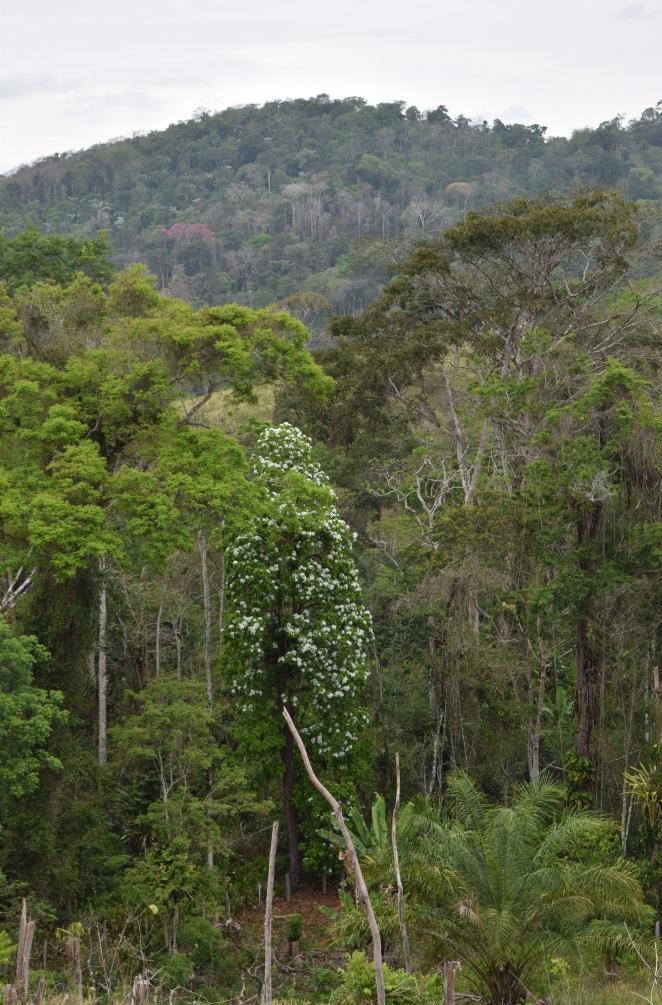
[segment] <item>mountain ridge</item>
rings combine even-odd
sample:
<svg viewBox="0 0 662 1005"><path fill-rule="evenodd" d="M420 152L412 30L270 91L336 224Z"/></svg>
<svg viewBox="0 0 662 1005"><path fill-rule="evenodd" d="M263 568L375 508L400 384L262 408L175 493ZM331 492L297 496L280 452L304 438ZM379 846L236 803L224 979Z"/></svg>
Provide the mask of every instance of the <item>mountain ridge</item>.
<svg viewBox="0 0 662 1005"><path fill-rule="evenodd" d="M294 308L314 325L321 312L352 313L364 308L382 287L392 246L433 234L459 221L467 211L483 209L510 198L591 186L621 187L628 197L658 208L662 193L662 101L627 124L619 117L565 137L547 137L545 126L472 121L461 115L452 118L443 104L425 114L399 100L372 105L358 97L337 99L323 96L234 107L213 114L206 111L168 128L104 143L73 153L51 155L0 178L0 227L10 236L31 224L47 232L90 236L102 228L109 231L115 260L121 265L141 260L159 277L160 287L197 303L232 301L258 306L304 294Z"/></svg>

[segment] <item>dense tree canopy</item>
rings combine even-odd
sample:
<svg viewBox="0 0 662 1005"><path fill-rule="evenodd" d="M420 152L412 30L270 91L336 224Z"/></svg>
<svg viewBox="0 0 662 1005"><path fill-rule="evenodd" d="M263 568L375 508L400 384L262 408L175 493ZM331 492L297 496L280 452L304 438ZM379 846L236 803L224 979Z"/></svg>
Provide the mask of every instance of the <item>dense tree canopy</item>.
<svg viewBox="0 0 662 1005"><path fill-rule="evenodd" d="M323 297L334 313L352 313L367 307L377 294L395 258L402 258L397 245L437 232L462 220L468 210L481 210L510 198L587 186L617 186L652 210L651 228L662 196L660 145L662 109L659 103L628 124L618 117L567 137L548 137L543 125L472 122L441 105L425 114L399 101L371 105L359 96L339 99L323 95L305 100L275 101L198 115L163 131L116 141L81 152L56 154L0 180L0 226L13 235L32 222L43 230L88 236L107 228L117 262L145 261L164 287L199 304L229 300L259 307L302 291Z"/></svg>
<svg viewBox="0 0 662 1005"><path fill-rule="evenodd" d="M173 129L169 139L237 124L222 139L264 174L267 200L285 199L284 227L255 244L283 278L282 289L243 290L243 302L196 306L135 262L116 272L105 258L104 241L25 234L0 241L0 613L0 964L8 963L23 894L46 941L48 981L124 1001L138 971L159 1000L250 1001L262 994L262 897L271 821L284 821L275 861L277 888L299 887L287 912L304 903L306 918L276 910L275 979L294 1003L374 1005L374 976L357 889L325 804L310 787L281 712L288 707L321 778L337 796L356 839L387 958L386 995L411 1004L439 1002L441 965L462 960L457 987L497 1005L514 1005L532 996L584 1001L584 984L604 980L603 949L642 995L654 915L660 912L660 611L659 292L647 269L655 236L647 210L609 189L532 197L533 184L489 212L476 212L475 182L449 175L441 210L428 190L414 206L389 171L427 141L510 154L514 179L525 157L543 163L583 140L546 143L541 129L452 121L443 105L425 119L414 109L321 99L271 110L304 121L329 143L369 133L374 145L351 154L361 194L376 186L416 218L417 242L391 249L391 278L373 269L375 300L367 307L314 288L311 249L330 237L315 216L315 192L280 176L279 149L248 129L264 110L238 110ZM105 183L103 157L159 149L160 135L101 150L94 184L82 169L69 182L72 200ZM658 122L654 111L645 124L604 126L604 152L643 150ZM215 228L186 216L158 222L160 238L193 248ZM296 230L308 272L301 289L278 256ZM349 312L331 319L323 348L311 355L305 320L320 324L332 304ZM330 904L339 885L339 909L318 939L318 900ZM331 268L352 272L339 230ZM55 180L42 208L50 213L62 194ZM331 934L349 961L327 954ZM67 156L52 163L65 172L80 162Z"/></svg>

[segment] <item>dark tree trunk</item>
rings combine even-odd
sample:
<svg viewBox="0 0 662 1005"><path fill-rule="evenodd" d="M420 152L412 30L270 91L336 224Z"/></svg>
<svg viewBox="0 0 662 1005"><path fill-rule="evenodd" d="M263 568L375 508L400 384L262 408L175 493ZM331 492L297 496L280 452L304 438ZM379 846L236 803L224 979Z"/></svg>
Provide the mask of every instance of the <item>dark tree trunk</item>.
<svg viewBox="0 0 662 1005"><path fill-rule="evenodd" d="M577 710L578 717L576 751L578 757L591 759L593 750L593 734L599 713L599 687L598 674L588 636L588 616L583 616L577 625L576 638Z"/></svg>
<svg viewBox="0 0 662 1005"><path fill-rule="evenodd" d="M298 817L293 799L294 779L294 741L289 730L285 724L283 752L283 800L288 842L289 866L291 889L296 890L300 883L302 868L300 848Z"/></svg>
<svg viewBox="0 0 662 1005"><path fill-rule="evenodd" d="M583 588L584 596L581 600L576 632L575 652L576 660L576 697L578 722L577 726L576 749L577 756L591 759L593 752L593 734L599 718L599 681L590 639L590 631L592 598L589 584L594 568L594 558L593 551L600 525L602 508L600 503L593 503L587 512L583 513L577 525L578 565L584 580Z"/></svg>
<svg viewBox="0 0 662 1005"><path fill-rule="evenodd" d="M527 991L518 974L510 963L505 965L489 974L487 982L489 991L488 1000L491 1005L517 1005L527 999Z"/></svg>

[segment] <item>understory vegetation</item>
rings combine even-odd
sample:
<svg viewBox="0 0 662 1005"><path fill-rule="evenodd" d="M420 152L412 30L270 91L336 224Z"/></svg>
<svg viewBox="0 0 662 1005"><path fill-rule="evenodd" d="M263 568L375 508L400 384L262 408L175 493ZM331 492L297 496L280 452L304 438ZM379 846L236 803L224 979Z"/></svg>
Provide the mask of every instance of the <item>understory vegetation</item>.
<svg viewBox="0 0 662 1005"><path fill-rule="evenodd" d="M205 305L220 289L215 280L189 301L143 265L114 268L97 217L85 216L86 237L28 232L0 238L0 955L7 1005L18 1000L247 1003L266 996L263 927L271 821L281 821L275 866L273 1001L303 1005L372 1005L377 1001L370 926L345 841L318 791L312 788L282 711L291 713L315 770L343 807L379 926L387 1003L481 1002L622 1005L635 997L658 1005L662 803L660 342L662 299L652 265L657 255L650 213L610 187L539 197L528 193L558 178L560 146L532 127L478 127L393 106L346 106L317 99L315 129L341 123L350 144L364 121L385 153L363 152L352 170L379 188L387 220L403 186L387 157L448 132L452 157L508 152L514 175L537 162L544 178L508 202L474 213L481 188L447 193L463 202L439 233L420 233L356 302L330 297L322 313L332 313L322 345L312 353L307 326L283 307L286 291L269 278L249 296L233 276L223 289L244 302ZM275 243L304 226L292 209L315 192L316 150L296 155L312 176L295 194L278 144L246 146L265 110L236 110L90 154L46 162L3 181L0 205L5 220L38 202L41 224L57 227L72 198L84 215L127 156L171 163L157 143L218 130L217 145L198 149L203 175L226 170L230 145L244 174L227 189L238 208L260 172L292 218L280 236L260 220L245 226ZM657 199L658 111L631 125L605 124L602 174L627 161L629 196ZM137 171L130 213L143 204L142 230L164 226ZM308 103L269 111L312 122ZM321 232L312 228L304 259Z"/></svg>

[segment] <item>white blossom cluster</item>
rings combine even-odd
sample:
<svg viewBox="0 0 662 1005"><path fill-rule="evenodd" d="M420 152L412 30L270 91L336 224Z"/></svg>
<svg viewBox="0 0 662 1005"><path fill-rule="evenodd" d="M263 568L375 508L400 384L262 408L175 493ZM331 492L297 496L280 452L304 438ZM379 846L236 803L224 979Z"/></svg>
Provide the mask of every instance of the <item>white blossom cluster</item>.
<svg viewBox="0 0 662 1005"><path fill-rule="evenodd" d="M275 481L276 487L284 472L293 470L305 476L316 485L329 485L326 475L312 457L312 442L300 429L286 422L276 427L269 427L263 431L258 440L253 461L253 473L271 488L271 483Z"/></svg>
<svg viewBox="0 0 662 1005"><path fill-rule="evenodd" d="M340 761L350 753L368 719L359 699L365 680L367 651L372 637L371 618L361 601L360 585L351 553L351 532L338 513L326 475L312 459L312 443L301 431L288 424L266 430L258 440L254 465L255 477L264 484L271 502L271 513L254 518L246 532L236 539L227 556L227 586L229 607L228 644L232 649L233 693L240 710L261 720L265 713L280 714L275 695L290 707L300 730L316 753L328 761ZM302 504L300 494L287 483L288 472L297 472L316 486L326 488L319 505Z"/></svg>

